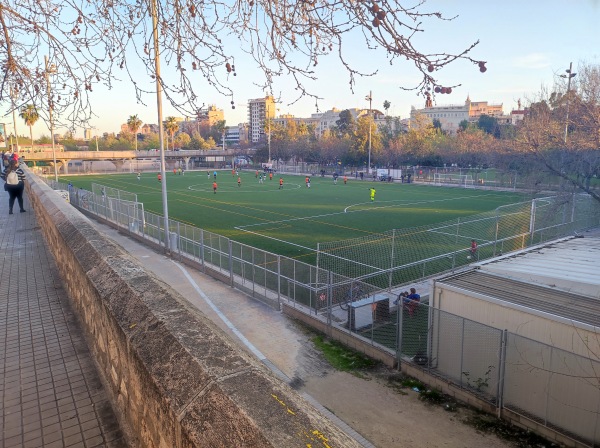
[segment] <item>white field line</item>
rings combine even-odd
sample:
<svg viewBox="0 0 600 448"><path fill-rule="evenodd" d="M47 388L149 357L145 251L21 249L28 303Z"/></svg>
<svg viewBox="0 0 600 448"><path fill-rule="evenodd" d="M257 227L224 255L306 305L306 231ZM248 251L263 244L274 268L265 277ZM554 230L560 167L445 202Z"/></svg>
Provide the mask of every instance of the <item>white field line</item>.
<svg viewBox="0 0 600 448"><path fill-rule="evenodd" d="M304 249L310 252L316 252L316 249L304 246L294 243L276 238L259 233L250 231L245 229L238 229L248 233L263 237L267 239L294 246L300 248ZM379 267L373 266L363 263L357 262L357 261L342 257L332 254L326 254L330 257L335 258L346 261L359 266L371 269L378 272L383 272L386 270Z"/></svg>
<svg viewBox="0 0 600 448"><path fill-rule="evenodd" d="M283 189L271 189L267 190L260 187L255 188L253 182L251 187L249 189L248 184L251 183L247 181L242 183L241 187L233 186L229 184L225 186L218 186L217 195L219 192L226 193L236 192L239 193L250 193L254 194L261 193L270 193L278 191L285 191L287 186L292 188L287 188L287 190L302 188L299 184L289 183L284 183ZM205 188L198 185L192 185L187 187L188 190L196 192L212 192L212 186L209 188ZM200 187L202 188L195 188Z"/></svg>
<svg viewBox="0 0 600 448"><path fill-rule="evenodd" d="M424 204L439 202L447 202L457 200L468 199L487 196L495 196L495 193L486 194L477 196L469 196L453 198L438 199L432 200L427 200L414 202L404 203L398 203L400 201L385 201L383 202L379 201L378 204L389 202L397 203L395 205L386 206L378 207L371 207L365 210L366 209L357 210L357 212L374 210L372 209L386 208ZM353 207L371 203L372 202L363 202L361 203L353 204L349 206L344 209L345 214L349 209Z"/></svg>
<svg viewBox="0 0 600 448"><path fill-rule="evenodd" d="M309 220L340 215L347 213L355 213L366 212L378 209L382 209L396 207L400 207L432 203L449 201L473 198L475 196L468 196L449 199L440 199L423 201L411 202L402 204L397 201L385 201L388 202L393 202L394 205L381 206L375 207L370 207L366 209L347 211L349 208L370 203L370 202L357 203L346 207L343 212L336 212L304 217L299 217L276 221L270 221L234 227L238 230L244 230L249 227L262 226L269 224L274 224L291 222L296 221ZM494 193L477 196L480 197L494 195Z"/></svg>
<svg viewBox="0 0 600 448"><path fill-rule="evenodd" d="M297 221L308 220L345 214L348 208L363 204L368 204L368 202L351 205L342 212L338 212L319 215L315 215L307 217L299 217L276 221L271 221L241 226L236 226L235 229L271 240L290 245L313 252L316 249L304 246L260 233L248 230L251 227L263 226L273 224L282 224ZM384 206L352 211L349 213L354 213L368 211L375 209L414 205L450 201L462 199L469 199L475 197L494 196L495 192L483 195L462 197L449 199L439 199L433 200L412 202L403 204L397 204L397 201L388 201L396 203L394 205ZM384 268L377 267L339 256L333 254L327 253L329 257L335 258L346 261L365 268L371 269L377 272L385 272Z"/></svg>
<svg viewBox="0 0 600 448"><path fill-rule="evenodd" d="M440 232L433 230L428 230L428 232L436 234L445 235L452 237L455 237L470 240L474 238L470 236L458 235L455 233ZM489 243L493 242L493 241L477 238L477 240L481 243Z"/></svg>
<svg viewBox="0 0 600 448"><path fill-rule="evenodd" d="M492 219L496 219L496 216L489 216L491 217L482 218L474 220L466 221L462 221L457 224L464 225L465 225L477 222L486 221ZM445 226L438 227L427 230L430 231L436 231L440 229L446 229L454 227L456 227L457 223L454 223L449 225ZM508 216L521 214L524 212L520 211L522 212L515 212L506 214L498 215L498 217L504 218Z"/></svg>
<svg viewBox="0 0 600 448"><path fill-rule="evenodd" d="M256 232L236 227L235 228L235 229L244 231L245 232L251 234L282 243L294 246L299 248L304 249L310 252L316 252L316 248L311 248L294 243L277 238L272 237Z"/></svg>

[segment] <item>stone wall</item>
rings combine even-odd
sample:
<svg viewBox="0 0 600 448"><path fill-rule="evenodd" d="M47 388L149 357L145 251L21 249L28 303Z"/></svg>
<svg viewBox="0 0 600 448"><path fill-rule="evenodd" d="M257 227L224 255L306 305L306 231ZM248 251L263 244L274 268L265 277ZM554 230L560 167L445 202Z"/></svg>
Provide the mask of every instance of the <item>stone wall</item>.
<svg viewBox="0 0 600 448"><path fill-rule="evenodd" d="M225 334L197 310L191 309L177 292L145 270L143 266L94 228L89 220L34 176L30 176L27 188L31 204L58 266L73 307L84 329L89 345L124 429L129 435L131 446L148 448L201 447L356 447L361 446L323 417L294 391L273 375L260 363L237 347Z"/></svg>

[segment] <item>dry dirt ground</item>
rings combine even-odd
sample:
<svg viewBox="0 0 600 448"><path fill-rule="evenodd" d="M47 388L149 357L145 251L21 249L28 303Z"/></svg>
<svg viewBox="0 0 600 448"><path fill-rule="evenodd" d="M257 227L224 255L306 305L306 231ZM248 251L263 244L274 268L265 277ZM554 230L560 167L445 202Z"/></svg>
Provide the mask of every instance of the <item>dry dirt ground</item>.
<svg viewBox="0 0 600 448"><path fill-rule="evenodd" d="M338 371L331 367L314 347L310 339L311 333L305 330L306 340L299 355L298 365L302 366L292 384L313 397L322 405L349 425L378 448L410 448L414 447L433 448L473 448L477 447L496 448L507 448L516 446L508 442L500 439L494 435L481 433L463 421L474 412L460 405L454 412L446 411L443 406L422 401L418 393L409 388L393 387L399 383L389 381L390 377L396 378L401 375L396 370L380 367L365 372L351 373Z"/></svg>

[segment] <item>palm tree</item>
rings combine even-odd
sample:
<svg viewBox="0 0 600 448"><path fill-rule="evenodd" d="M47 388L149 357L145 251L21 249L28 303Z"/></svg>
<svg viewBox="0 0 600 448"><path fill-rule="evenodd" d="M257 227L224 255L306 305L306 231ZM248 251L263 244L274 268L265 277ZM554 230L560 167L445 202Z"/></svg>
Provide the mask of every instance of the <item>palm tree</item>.
<svg viewBox="0 0 600 448"><path fill-rule="evenodd" d="M166 131L171 135L172 145L172 149L174 149L174 134L178 131L179 127L179 125L176 119L176 117L172 116L170 116L166 118L164 125ZM168 143L167 145L167 150L168 148Z"/></svg>
<svg viewBox="0 0 600 448"><path fill-rule="evenodd" d="M142 121L138 118L137 114L129 117L128 121L127 119L127 124L129 129L133 134L135 142L135 151L137 151L137 132L141 126L142 125Z"/></svg>
<svg viewBox="0 0 600 448"><path fill-rule="evenodd" d="M391 106L391 103L387 100L385 100L383 104L383 106L386 112L386 116L388 112L388 110Z"/></svg>
<svg viewBox="0 0 600 448"><path fill-rule="evenodd" d="M34 147L34 142L32 132L32 126L36 123L39 118L39 115L34 105L30 104L23 107L20 112L19 116L24 120L26 125L29 126L30 130L31 144L31 149L33 153Z"/></svg>

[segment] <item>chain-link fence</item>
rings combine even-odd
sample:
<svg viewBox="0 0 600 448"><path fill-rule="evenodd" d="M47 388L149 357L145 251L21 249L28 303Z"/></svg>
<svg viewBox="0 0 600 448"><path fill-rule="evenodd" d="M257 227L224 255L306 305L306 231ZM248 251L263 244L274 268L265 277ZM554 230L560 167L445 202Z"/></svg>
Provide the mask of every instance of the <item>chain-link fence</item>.
<svg viewBox="0 0 600 448"><path fill-rule="evenodd" d="M495 210L438 224L406 229L396 229L363 237L319 244L317 251L317 267L350 278L359 279L380 288L391 288L464 266L476 261L485 259L570 234L578 230L600 225L600 204L588 195L569 195L535 199L531 201L499 207ZM473 248L473 240L478 247Z"/></svg>
<svg viewBox="0 0 600 448"><path fill-rule="evenodd" d="M73 205L129 231L132 236L170 248L172 255L197 263L203 271L220 279L277 308L285 301L312 318L391 354L400 362L411 362L420 366L430 374L441 378L502 409L506 408L590 446L600 445L600 365L598 361L560 350L429 306L427 296L419 303L404 302L390 287L390 270L382 270L364 279L351 277L233 241L217 234L171 220L166 232L163 217L143 211L143 204L78 189L47 180L56 189L69 190ZM400 239L415 235L434 235L437 240L419 246L425 255L435 253L435 245L445 241L450 246L476 235L481 243L475 256L485 258L598 224L598 207L583 197L575 197L571 202L546 199L503 207L497 211L444 224L388 234L386 238ZM399 279L418 278L461 265L468 251L462 241L459 248L419 261L417 248L405 243L391 244L392 248L410 247L413 261L403 266ZM373 245L386 239L378 236L366 242ZM373 254L369 263L375 263Z"/></svg>
<svg viewBox="0 0 600 448"><path fill-rule="evenodd" d="M509 332L507 337L505 361L503 365L504 371L503 403L504 407L579 441L588 446L600 446L600 362L596 353L591 353L589 358L559 349Z"/></svg>

